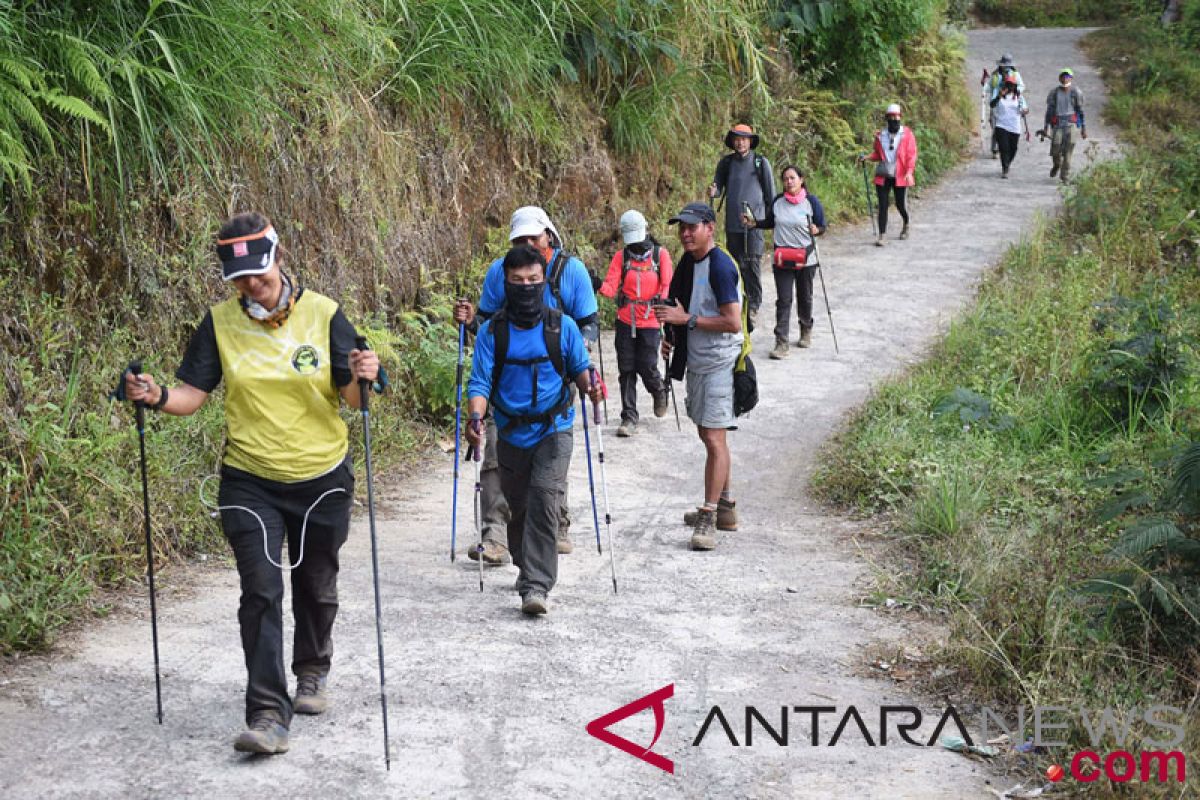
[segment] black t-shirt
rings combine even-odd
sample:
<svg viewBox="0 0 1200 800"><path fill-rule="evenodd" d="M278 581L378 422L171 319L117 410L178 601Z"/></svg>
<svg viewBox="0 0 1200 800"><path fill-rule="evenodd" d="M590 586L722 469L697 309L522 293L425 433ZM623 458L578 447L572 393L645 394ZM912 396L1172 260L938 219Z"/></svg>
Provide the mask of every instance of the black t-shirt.
<svg viewBox="0 0 1200 800"><path fill-rule="evenodd" d="M177 379L207 393L211 393L221 381L223 374L212 315L210 309L190 339L182 362L176 373ZM349 368L349 352L356 347L357 331L344 315L339 306L330 321L329 339L331 354L331 372L334 385L337 389L352 383L352 374ZM297 303L303 300L302 294Z"/></svg>

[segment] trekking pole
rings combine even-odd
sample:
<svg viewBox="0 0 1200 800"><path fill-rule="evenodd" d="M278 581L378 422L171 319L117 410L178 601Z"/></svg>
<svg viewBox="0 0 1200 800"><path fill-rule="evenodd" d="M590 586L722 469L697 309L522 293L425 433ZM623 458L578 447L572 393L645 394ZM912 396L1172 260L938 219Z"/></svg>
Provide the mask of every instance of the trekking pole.
<svg viewBox="0 0 1200 800"><path fill-rule="evenodd" d="M385 768L390 772L390 745L386 695L384 650L382 632L381 607L375 511L373 489L373 475L369 415L369 394L371 381L361 377L359 381L360 393L360 408L363 426L364 457L368 497L369 530L370 534L378 660L379 664L380 697L385 753ZM370 349L366 337L358 336L356 340L356 348L362 352Z"/></svg>
<svg viewBox="0 0 1200 800"><path fill-rule="evenodd" d="M602 381L604 381L607 386L604 368L603 347L598 336L597 343L597 349L599 353L600 375ZM607 400L607 396L605 392L603 403L603 410L604 424L608 424ZM596 424L600 424L598 420Z"/></svg>
<svg viewBox="0 0 1200 800"><path fill-rule="evenodd" d="M141 482L142 482L144 529L151 617L152 639L155 679L157 719L161 726L163 720L160 661L157 628L156 593L153 548L152 540L148 486L147 461L145 442L145 403L139 400L135 405L136 426L139 440ZM109 397L120 400L126 400L124 380L125 375L131 373L135 376L142 374L142 363L138 361L131 361L118 386Z"/></svg>
<svg viewBox="0 0 1200 800"><path fill-rule="evenodd" d="M454 563L456 556L457 498L458 493L460 461L461 419L461 406L463 383L465 333L465 325L461 322L458 327L458 345L456 375L455 406L455 426L452 510L450 561Z"/></svg>
<svg viewBox="0 0 1200 800"><path fill-rule="evenodd" d="M469 445L466 458L474 463L474 494L473 501L474 521L478 537L476 548L478 567L478 575L480 592L484 592L483 569L483 563L484 541L481 520L481 487L480 470L481 448L474 445ZM482 419L474 418L468 421L468 425L474 432L478 433L482 424Z"/></svg>
<svg viewBox="0 0 1200 800"><path fill-rule="evenodd" d="M585 442L585 450L587 462L589 490L590 492L595 534L598 553L602 554L602 550L600 534L598 513L594 483L594 477L591 456L589 427L588 420L587 397L581 394L580 398L582 409L582 417Z"/></svg>
<svg viewBox="0 0 1200 800"><path fill-rule="evenodd" d="M817 259L817 269L821 284L828 317L830 322L832 339L835 346L835 354L840 354L837 341L836 334L825 284L823 276L822 262L818 245L815 237L813 237L814 249Z"/></svg>
<svg viewBox="0 0 1200 800"><path fill-rule="evenodd" d="M981 148L985 153L987 150L987 137L984 135L987 127L987 91L986 84L989 73L989 71L984 67L980 81L981 91L980 139L981 141Z"/></svg>
<svg viewBox="0 0 1200 800"><path fill-rule="evenodd" d="M869 215L871 222L874 236L879 235L873 201L871 195L870 181L868 175L869 171L866 160L863 163L863 176Z"/></svg>
<svg viewBox="0 0 1200 800"><path fill-rule="evenodd" d="M676 396L673 384L674 382L670 374L670 361L668 356L664 355L664 375L672 403L675 418L677 425L677 431L681 431L681 425L678 410ZM664 329L663 335L666 339L666 332Z"/></svg>
<svg viewBox="0 0 1200 800"><path fill-rule="evenodd" d="M610 549L610 564L612 583L614 594L618 592L615 568L615 554L611 526L612 521L607 487L605 454L602 429L600 425L600 404L594 404L594 411L597 434L598 459L600 466L601 479L605 508L605 517L606 531ZM595 385L595 372L593 368L590 377L593 385Z"/></svg>

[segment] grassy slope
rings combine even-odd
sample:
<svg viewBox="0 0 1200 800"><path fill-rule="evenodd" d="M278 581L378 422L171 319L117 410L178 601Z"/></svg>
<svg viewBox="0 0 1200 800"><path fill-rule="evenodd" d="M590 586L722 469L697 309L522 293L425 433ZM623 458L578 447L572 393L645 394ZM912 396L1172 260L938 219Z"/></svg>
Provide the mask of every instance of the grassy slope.
<svg viewBox="0 0 1200 800"><path fill-rule="evenodd" d="M1200 394L1195 345L1200 333L1200 229L1193 211L1200 180L1194 154L1199 151L1200 58L1195 52L1200 4L1191 4L1191 31L1168 34L1140 19L1094 35L1089 46L1103 67L1112 95L1110 113L1124 128L1131 155L1080 179L1062 217L1010 251L928 361L878 391L826 453L817 482L824 498L868 512L887 512L901 561L912 567L880 576L879 593L947 611L954 631L945 659L961 667L954 693L1015 703L1134 708L1157 702L1186 706L1194 701L1200 665L1194 643L1200 630L1200 563L1131 538L1150 511L1172 521L1188 539L1197 540L1196 518L1164 502L1180 445L1200 438ZM1189 733L1192 753L1198 732L1194 723Z"/></svg>

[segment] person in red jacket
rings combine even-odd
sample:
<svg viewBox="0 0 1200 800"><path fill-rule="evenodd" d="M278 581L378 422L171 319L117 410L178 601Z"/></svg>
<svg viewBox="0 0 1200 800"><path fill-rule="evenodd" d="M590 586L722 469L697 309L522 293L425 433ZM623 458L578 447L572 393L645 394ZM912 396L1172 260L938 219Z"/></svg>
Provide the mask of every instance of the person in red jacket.
<svg viewBox="0 0 1200 800"><path fill-rule="evenodd" d="M878 200L878 232L876 246L884 247L887 224L889 191L894 192L896 207L903 221L903 226L899 238L907 239L909 235L909 217L905 202L907 189L914 184L914 174L917 161L917 141L911 129L901 124L902 111L899 104L893 103L885 111L886 126L876 134L873 151L869 156L861 156L859 160L877 162L874 181Z"/></svg>
<svg viewBox="0 0 1200 800"><path fill-rule="evenodd" d="M621 216L619 225L624 247L613 256L605 279L599 290L599 294L616 300L618 309L614 344L617 356L622 407L621 423L617 431L618 437L628 437L636 434L639 417L636 400L638 376L653 399L655 416L662 417L667 413L668 393L658 367L658 355L661 339L660 324L652 309L651 300L664 295L672 277L673 266L669 252L648 236L646 220L640 212L631 209Z"/></svg>

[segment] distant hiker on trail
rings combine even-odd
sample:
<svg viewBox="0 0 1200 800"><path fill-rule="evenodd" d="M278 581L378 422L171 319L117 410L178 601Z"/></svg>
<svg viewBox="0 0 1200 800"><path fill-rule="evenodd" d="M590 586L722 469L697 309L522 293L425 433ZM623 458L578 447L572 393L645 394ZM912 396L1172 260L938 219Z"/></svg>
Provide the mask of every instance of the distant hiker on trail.
<svg viewBox="0 0 1200 800"><path fill-rule="evenodd" d="M765 216L766 206L775 194L775 189L771 166L768 160L756 152L760 137L747 124L737 124L726 133L724 144L733 151L718 162L713 183L709 186L709 194L712 199L724 194L726 244L729 254L736 260L744 286L749 314L749 329L753 330L762 300L761 263L764 247L762 232L744 227L742 217L747 205L751 214L758 218Z"/></svg>
<svg viewBox="0 0 1200 800"><path fill-rule="evenodd" d="M510 224L510 243L515 244L528 243L541 253L548 266L544 284L547 306L561 310L573 319L588 343L595 342L599 335L596 298L589 273L581 261L564 250L561 238L545 211L535 206L525 206L514 211ZM500 486L501 477L498 471L495 432L488 434L481 472L481 523L484 529L484 548L481 555L485 563L496 565L507 563L510 557L505 542L510 513ZM490 318L504 306L506 294L502 258L497 258L486 272L477 315L484 319ZM570 521L567 488L565 480L560 491L560 517L557 548L559 553L571 553L574 547L569 533ZM460 299L454 310L454 322L466 324L471 331L479 329L476 313L470 302ZM473 548L467 552L471 560L480 557Z"/></svg>
<svg viewBox="0 0 1200 800"><path fill-rule="evenodd" d="M655 416L664 418L668 409L668 391L657 365L661 339L660 324L653 310L652 300L665 296L673 274L670 252L648 236L646 219L639 211L629 210L620 217L619 226L624 247L612 257L600 294L617 300L617 320L615 326L614 344L617 355L622 406L621 421L616 436L629 437L636 433L639 420L637 405L637 381L639 377L652 398Z"/></svg>
<svg viewBox="0 0 1200 800"><path fill-rule="evenodd" d="M1001 178L1008 178L1010 167L1017 153L1023 119L1028 113L1028 107L1014 74L1008 74L997 96L991 101L995 122L994 140L998 142L1002 169Z"/></svg>
<svg viewBox="0 0 1200 800"><path fill-rule="evenodd" d="M715 214L710 205L690 202L668 224L679 224L679 238L685 251L671 282L667 302L655 307L660 322L672 326L663 346L664 356L672 354L671 377L686 380L686 409L705 447L704 502L697 511L685 515L685 524L694 526L690 547L695 550L713 550L716 545L715 529L737 530L737 514L731 490L731 460L726 431L736 429L733 370L742 352L743 336L741 296L737 267L731 257L714 244Z"/></svg>
<svg viewBox="0 0 1200 800"><path fill-rule="evenodd" d="M512 514L507 526L507 547L520 571L517 583L524 614L547 613L547 596L556 583L558 552L555 543L560 526L560 487L566 484L572 449L574 414L571 383L597 403L601 398L600 387L591 385L588 354L581 332L572 318L547 303L546 259L539 248L523 243L515 246L502 258L504 306L479 328L467 392L470 421L466 430L467 441L476 448L484 446L488 435L484 417L490 409L499 438L496 448L501 486Z"/></svg>
<svg viewBox="0 0 1200 800"><path fill-rule="evenodd" d="M211 308L192 336L176 376L181 384L167 389L148 374L126 375L127 398L168 414L185 417L196 412L223 379L226 438L218 497L222 528L236 558L242 588L238 616L248 675L245 718L249 729L238 736L233 747L241 752L286 753L292 713L320 714L327 708L326 681L332 658L331 632L338 609L339 550L347 539L354 486L347 427L338 414L339 398L355 409L360 407L359 378L375 382L380 370L376 354L355 349L356 332L335 301L299 285L282 271L278 235L267 218L255 212L236 215L220 228L216 245L225 280L233 283L239 294ZM287 538L295 625L291 667L298 680L293 702L284 669L283 612L282 542Z"/></svg>
<svg viewBox="0 0 1200 800"><path fill-rule="evenodd" d="M1059 85L1048 94L1042 136L1050 136L1052 165L1050 177L1058 175L1063 183L1068 182L1074 145L1074 128L1079 127L1081 138L1087 140L1087 135L1083 105L1083 93L1073 84L1073 71L1069 68L1063 68L1058 75Z"/></svg>
<svg viewBox="0 0 1200 800"><path fill-rule="evenodd" d="M904 223L899 238L907 239L909 235L909 217L905 203L907 189L914 184L914 173L918 156L916 139L911 129L901 124L902 111L900 105L893 103L885 111L886 126L875 135L873 152L868 156L861 156L859 160L876 162L874 182L878 201L878 231L876 246L884 247L888 215L888 201L889 191L894 192L897 209Z"/></svg>
<svg viewBox="0 0 1200 800"><path fill-rule="evenodd" d="M811 346L813 288L813 275L818 267L814 253L814 237L822 232L826 226L823 206L815 195L806 190L804 174L796 167L789 165L782 170L781 177L784 191L776 196L768 208L765 219L757 220L748 216L743 220L747 226L775 230L772 263L777 295L776 307L775 346L768 357L778 360L790 356L788 340L793 291L797 299L800 334L797 346L805 349Z"/></svg>
<svg viewBox="0 0 1200 800"><path fill-rule="evenodd" d="M1016 67L1013 55L1005 52L998 61L996 68L988 80L988 102L992 109L991 120L993 127L993 134L991 142L991 152L994 160L1000 152L999 139L996 132L997 126L995 108L997 99L1000 95L1004 84L1010 77L1014 79L1019 93L1023 95L1025 91L1025 85L1022 77Z"/></svg>

